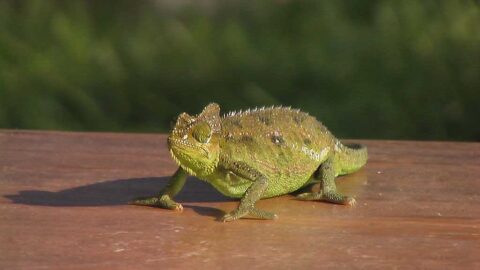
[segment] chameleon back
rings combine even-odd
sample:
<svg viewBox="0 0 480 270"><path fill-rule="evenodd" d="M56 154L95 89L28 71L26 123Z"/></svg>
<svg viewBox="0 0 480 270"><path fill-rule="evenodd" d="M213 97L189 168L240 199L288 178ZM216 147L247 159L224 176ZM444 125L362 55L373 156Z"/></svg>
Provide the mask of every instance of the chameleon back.
<svg viewBox="0 0 480 270"><path fill-rule="evenodd" d="M289 193L303 186L322 162L326 159L335 146L337 141L325 127L313 117L301 111L282 107L269 108L228 114L221 119L220 160L225 159L242 161L267 176L270 182L263 196L265 198Z"/></svg>

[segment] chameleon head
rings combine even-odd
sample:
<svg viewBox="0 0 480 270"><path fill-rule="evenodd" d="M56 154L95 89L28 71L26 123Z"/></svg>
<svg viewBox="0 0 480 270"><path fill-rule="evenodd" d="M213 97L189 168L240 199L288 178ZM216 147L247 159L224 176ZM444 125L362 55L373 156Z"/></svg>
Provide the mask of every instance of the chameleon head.
<svg viewBox="0 0 480 270"><path fill-rule="evenodd" d="M196 116L191 116L186 113L180 114L174 127L168 139L168 145L173 158L182 168L192 175L208 174L214 170L217 165L219 158L219 134L221 129L220 110L218 104L212 103L205 107L201 113Z"/></svg>

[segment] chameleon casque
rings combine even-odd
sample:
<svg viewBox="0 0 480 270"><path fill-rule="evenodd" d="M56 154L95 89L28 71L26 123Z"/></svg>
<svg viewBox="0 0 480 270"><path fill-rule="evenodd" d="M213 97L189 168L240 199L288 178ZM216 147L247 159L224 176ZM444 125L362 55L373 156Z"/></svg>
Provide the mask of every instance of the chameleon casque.
<svg viewBox="0 0 480 270"><path fill-rule="evenodd" d="M263 219L277 219L276 214L256 208L255 203L261 199L290 193L317 183L321 185L320 191L298 194L297 198L301 200L316 200L347 205L355 205L355 199L337 192L335 182L336 176L355 172L367 163L367 150L365 146L357 144L344 145L331 134L329 130L312 116L304 112L284 107L272 107L228 113L221 118L219 104L211 103L205 107L201 113L196 116L191 116L186 113L180 114L168 139L168 146L173 158L179 166L167 185L157 196L137 198L131 204L153 206L182 211L182 205L174 201L173 197L182 189L188 175L192 175L209 183L226 196L241 199L238 207L222 217L222 221L231 221L247 216Z"/></svg>

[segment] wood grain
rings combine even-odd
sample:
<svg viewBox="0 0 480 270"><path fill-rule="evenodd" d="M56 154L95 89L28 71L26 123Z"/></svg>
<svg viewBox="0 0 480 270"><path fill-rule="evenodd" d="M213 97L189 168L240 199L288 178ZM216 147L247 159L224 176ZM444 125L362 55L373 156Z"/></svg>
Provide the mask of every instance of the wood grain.
<svg viewBox="0 0 480 270"><path fill-rule="evenodd" d="M280 218L275 221L243 220L225 224L215 220L225 212L232 210L238 203L222 196L209 185L191 177L178 199L185 207L183 214L160 209L127 205L127 201L135 197L153 194L163 186L176 168L166 149L166 135L48 132L2 130L0 136L0 269L208 269L212 268L245 269L365 268L372 269L480 269L480 143L383 141L363 141L369 148L370 159L366 168L337 180L340 190L357 198L358 205L353 208L318 202L297 201L290 195L261 201L258 207L276 212Z"/></svg>

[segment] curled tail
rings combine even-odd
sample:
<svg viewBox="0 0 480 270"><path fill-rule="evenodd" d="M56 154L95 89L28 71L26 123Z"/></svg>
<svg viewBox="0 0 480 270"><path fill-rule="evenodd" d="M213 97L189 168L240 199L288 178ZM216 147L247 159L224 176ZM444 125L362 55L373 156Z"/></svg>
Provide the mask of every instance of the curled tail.
<svg viewBox="0 0 480 270"><path fill-rule="evenodd" d="M365 165L367 161L368 157L367 148L365 145L353 143L343 144L339 143L338 151L337 151L335 156L336 166L336 174L341 175L348 174L356 171Z"/></svg>

